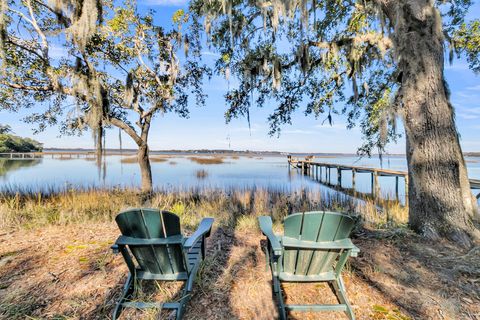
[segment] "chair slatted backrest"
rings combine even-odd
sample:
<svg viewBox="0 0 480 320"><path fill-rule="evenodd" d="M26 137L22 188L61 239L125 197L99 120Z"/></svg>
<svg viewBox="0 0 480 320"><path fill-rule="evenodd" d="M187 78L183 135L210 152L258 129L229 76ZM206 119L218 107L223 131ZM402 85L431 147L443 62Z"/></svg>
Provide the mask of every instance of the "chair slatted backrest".
<svg viewBox="0 0 480 320"><path fill-rule="evenodd" d="M173 236L181 236L180 222L179 217L174 214L167 211L161 211L154 209L133 209L122 212L116 217L116 221L123 235L125 236L143 239L148 239L165 238ZM174 274L186 271L183 252L182 244L170 244L166 245L160 245L130 246L130 250L136 259L138 264L142 270L155 274Z"/></svg>
<svg viewBox="0 0 480 320"><path fill-rule="evenodd" d="M332 212L308 212L306 213L296 213L289 216L284 220L284 236L304 241L327 242L348 238L353 228L355 223L354 219L344 214ZM331 250L321 250L299 249L290 247L284 249L283 271L291 274L308 276L309 275L317 275L324 272L330 271L340 253L341 249Z"/></svg>

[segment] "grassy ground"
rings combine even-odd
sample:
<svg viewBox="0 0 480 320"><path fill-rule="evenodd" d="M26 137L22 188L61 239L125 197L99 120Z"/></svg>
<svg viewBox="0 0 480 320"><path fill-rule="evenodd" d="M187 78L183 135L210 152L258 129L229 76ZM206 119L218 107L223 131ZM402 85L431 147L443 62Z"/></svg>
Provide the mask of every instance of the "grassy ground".
<svg viewBox="0 0 480 320"><path fill-rule="evenodd" d="M270 273L266 268L265 256L262 249L266 241L257 228L256 217L266 212L273 216L276 230L281 230L281 218L293 211L316 209L344 209L349 212L360 211L364 216L364 227L357 228L352 240L361 250L359 257L350 260L345 273L347 292L358 319L480 319L480 248L465 251L443 242L426 243L406 229L389 222L370 205L357 207L346 198L302 192L288 195L266 190L234 190L227 192L204 191L169 194L160 192L147 200L134 192L126 190L97 191L93 190L82 192L72 191L54 195L25 195L5 194L0 197L0 319L108 319L126 277L127 270L120 256L113 255L109 248L119 234L113 219L117 212L128 207L145 206L171 210L180 216L185 233L192 233L202 217L215 216L214 230L207 243L207 257L201 268L185 317L187 319L274 319L277 314L272 298ZM290 284L284 287L288 302L334 303L335 299L329 288L321 284ZM175 298L179 288L177 283L145 282L137 297L160 301ZM124 319L144 319L171 318L171 313L156 314L152 312L126 311ZM292 319L347 319L342 313L314 314L291 314ZM400 208L396 208L389 214L404 219L404 214Z"/></svg>

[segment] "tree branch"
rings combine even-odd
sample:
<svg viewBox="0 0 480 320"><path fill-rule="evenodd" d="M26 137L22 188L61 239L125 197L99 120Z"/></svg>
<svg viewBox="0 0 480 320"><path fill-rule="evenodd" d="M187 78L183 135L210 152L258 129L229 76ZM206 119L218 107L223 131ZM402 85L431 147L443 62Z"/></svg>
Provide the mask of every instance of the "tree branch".
<svg viewBox="0 0 480 320"><path fill-rule="evenodd" d="M107 119L107 122L119 128L128 134L135 142L138 146L142 145L143 144L143 140L142 139L137 133L134 128L133 128L122 120L113 117Z"/></svg>
<svg viewBox="0 0 480 320"><path fill-rule="evenodd" d="M26 4L28 8L31 17L31 21L30 21L32 25L38 34L41 39L42 47L42 52L46 61L48 61L48 42L46 37L44 33L40 28L35 17L32 6L30 0L26 0Z"/></svg>
<svg viewBox="0 0 480 320"><path fill-rule="evenodd" d="M50 85L42 86L32 86L14 83L11 83L2 81L1 84L2 84L9 87L14 89L18 89L28 91L42 92L43 91L53 91L53 87L50 83Z"/></svg>

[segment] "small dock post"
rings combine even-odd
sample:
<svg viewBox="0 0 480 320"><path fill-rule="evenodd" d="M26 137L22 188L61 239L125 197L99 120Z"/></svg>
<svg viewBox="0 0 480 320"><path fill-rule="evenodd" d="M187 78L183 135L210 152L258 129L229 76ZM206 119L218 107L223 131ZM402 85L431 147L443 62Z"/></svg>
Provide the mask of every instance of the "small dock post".
<svg viewBox="0 0 480 320"><path fill-rule="evenodd" d="M396 200L399 201L399 176L396 176L395 179L395 190Z"/></svg>
<svg viewBox="0 0 480 320"><path fill-rule="evenodd" d="M405 184L405 207L408 208L408 199L409 201L408 197L409 191L407 190L409 190L408 186L409 182L408 174L404 176Z"/></svg>
<svg viewBox="0 0 480 320"><path fill-rule="evenodd" d="M373 170L371 174L371 191L374 198L376 198L380 196L379 194L380 192L378 182L378 175L377 170Z"/></svg>
<svg viewBox="0 0 480 320"><path fill-rule="evenodd" d="M337 185L338 187L342 187L342 172L341 167L337 167Z"/></svg>
<svg viewBox="0 0 480 320"><path fill-rule="evenodd" d="M352 170L352 188L355 192L356 178L356 170L354 167Z"/></svg>

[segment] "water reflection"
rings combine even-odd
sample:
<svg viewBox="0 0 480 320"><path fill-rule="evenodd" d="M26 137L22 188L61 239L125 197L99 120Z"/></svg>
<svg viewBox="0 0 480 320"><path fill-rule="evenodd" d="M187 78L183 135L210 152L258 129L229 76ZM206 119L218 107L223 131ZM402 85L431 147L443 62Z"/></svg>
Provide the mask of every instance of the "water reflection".
<svg viewBox="0 0 480 320"><path fill-rule="evenodd" d="M43 161L40 159L0 159L0 177L5 178L6 178L8 173L22 168L26 168L35 166L41 163Z"/></svg>

